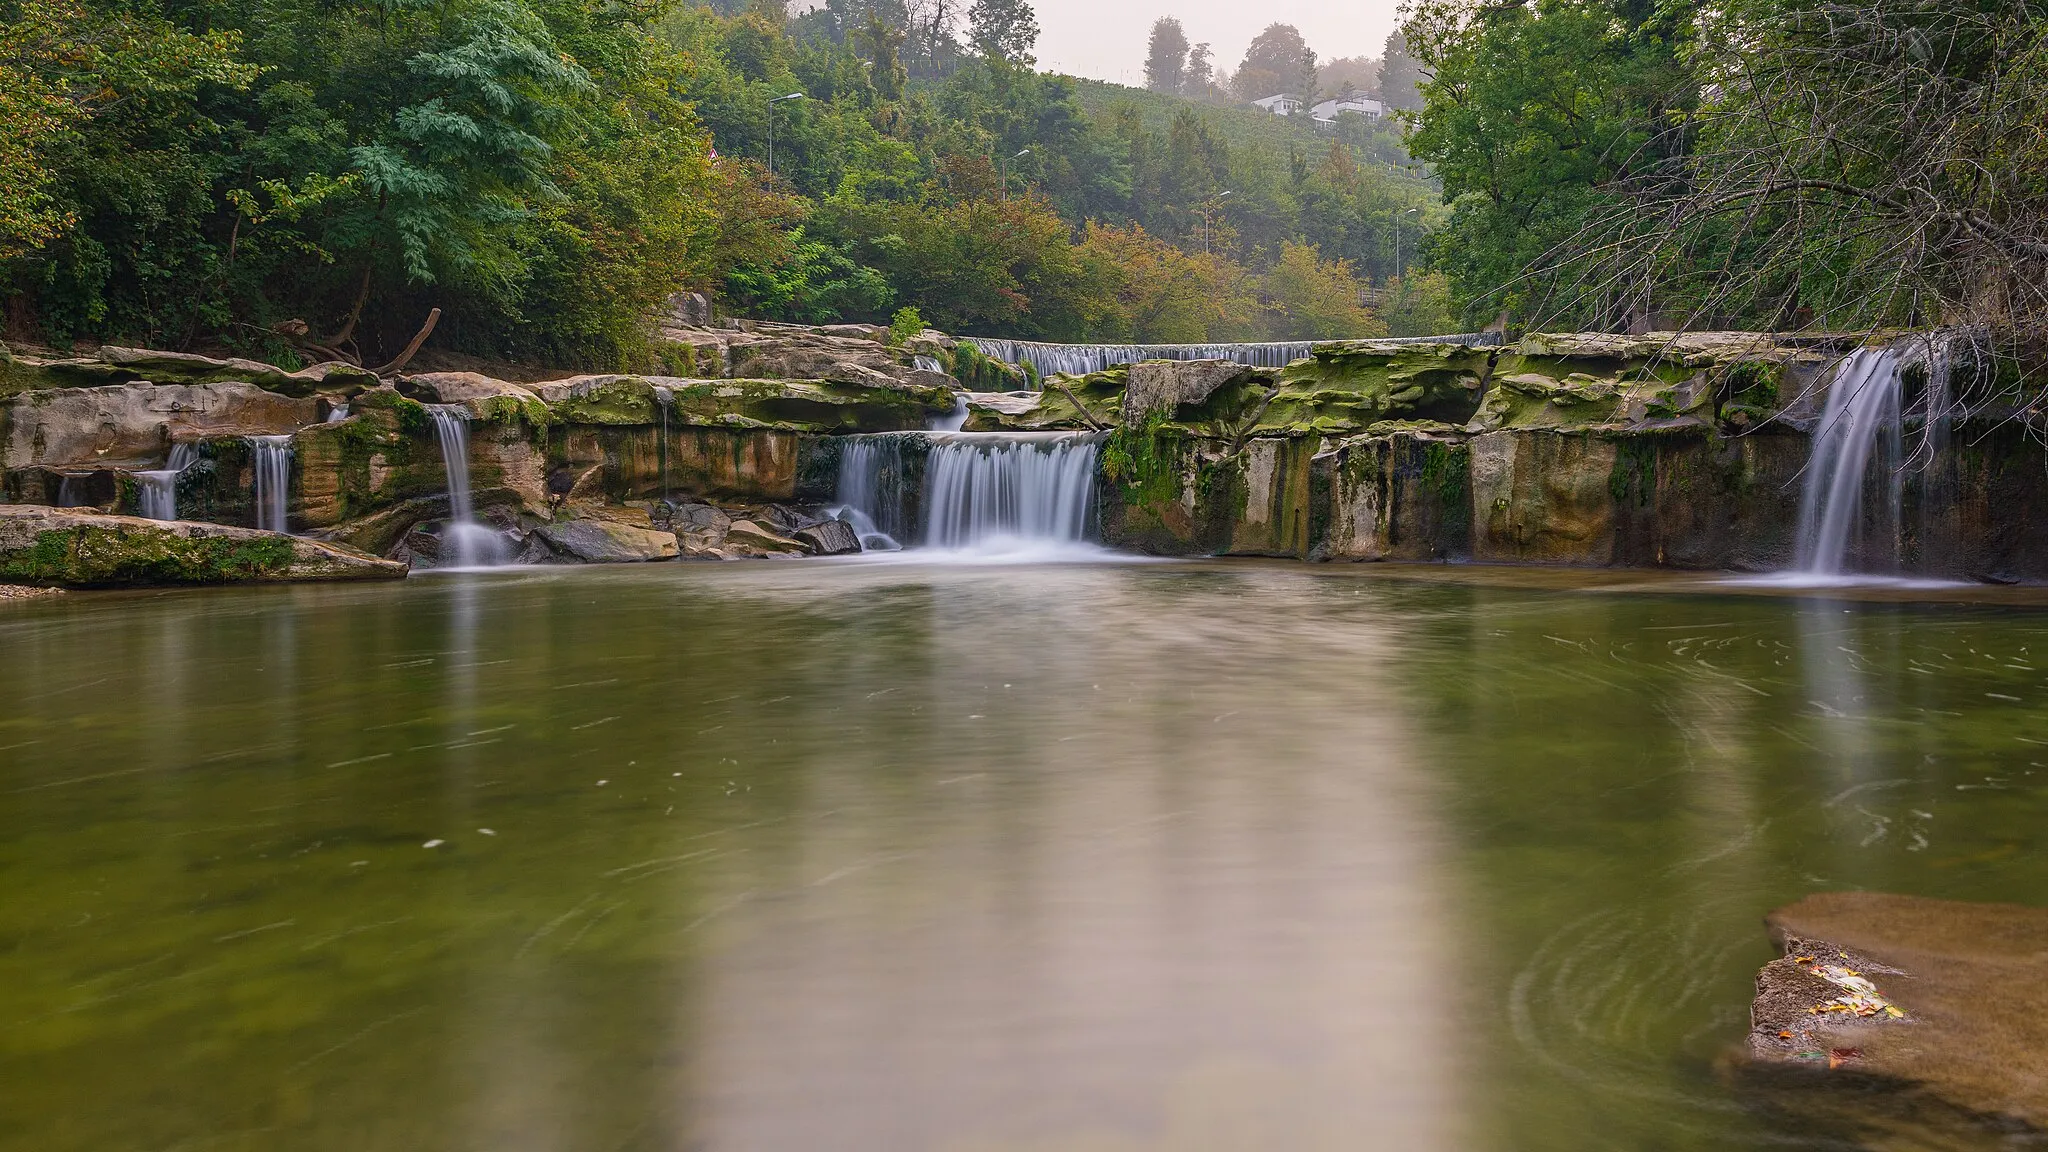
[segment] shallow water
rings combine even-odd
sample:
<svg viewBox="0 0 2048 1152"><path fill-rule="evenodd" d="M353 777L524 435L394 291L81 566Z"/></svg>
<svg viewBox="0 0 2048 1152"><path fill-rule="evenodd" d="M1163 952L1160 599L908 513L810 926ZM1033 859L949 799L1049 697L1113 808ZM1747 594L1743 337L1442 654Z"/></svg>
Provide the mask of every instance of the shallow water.
<svg viewBox="0 0 2048 1152"><path fill-rule="evenodd" d="M1958 898L2039 901L2048 881L2037 835L2048 812L2048 615L2028 608L1585 590L1355 568L1181 564L982 567L794 562L543 570L414 579L396 587L242 589L68 597L0 608L0 1149L1705 1149L1831 1145L1754 1107L1715 1068L1742 1036L1766 910L1818 889L1866 887Z"/></svg>

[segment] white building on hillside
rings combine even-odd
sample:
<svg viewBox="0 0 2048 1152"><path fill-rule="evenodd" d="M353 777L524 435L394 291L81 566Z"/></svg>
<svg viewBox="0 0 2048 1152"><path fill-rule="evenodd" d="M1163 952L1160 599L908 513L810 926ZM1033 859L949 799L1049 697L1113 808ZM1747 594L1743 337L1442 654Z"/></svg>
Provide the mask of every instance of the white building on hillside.
<svg viewBox="0 0 2048 1152"><path fill-rule="evenodd" d="M1313 118L1319 122L1332 123L1343 113L1355 113L1373 119L1384 118L1385 106L1381 101L1363 96L1355 96L1347 98L1325 100L1315 105L1312 111Z"/></svg>
<svg viewBox="0 0 2048 1152"><path fill-rule="evenodd" d="M1258 107L1278 116L1289 116L1299 113L1303 108L1302 101L1296 97L1284 94L1277 94L1252 102Z"/></svg>

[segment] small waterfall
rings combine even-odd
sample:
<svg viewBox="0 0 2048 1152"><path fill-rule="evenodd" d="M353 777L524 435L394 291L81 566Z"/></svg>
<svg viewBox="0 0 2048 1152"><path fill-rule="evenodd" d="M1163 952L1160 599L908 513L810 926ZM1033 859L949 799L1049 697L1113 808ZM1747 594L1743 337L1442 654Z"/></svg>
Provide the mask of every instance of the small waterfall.
<svg viewBox="0 0 2048 1152"><path fill-rule="evenodd" d="M906 464L903 451L904 437L898 433L848 437L842 441L836 493L840 506L833 513L854 529L864 551L897 551L902 547L898 539L902 535Z"/></svg>
<svg viewBox="0 0 2048 1152"><path fill-rule="evenodd" d="M132 474L138 483L138 509L142 517L157 520L172 521L177 519L176 488L180 475L199 457L195 444L174 443L165 469L136 472Z"/></svg>
<svg viewBox="0 0 2048 1152"><path fill-rule="evenodd" d="M970 415L969 403L965 394L956 393L956 402L953 410L945 416L934 418L930 430L940 432L957 432L963 429Z"/></svg>
<svg viewBox="0 0 2048 1152"><path fill-rule="evenodd" d="M667 386L653 386L653 393L661 413L661 437L657 445L661 497L665 504L669 499L669 466L668 462L670 413L673 402L673 393Z"/></svg>
<svg viewBox="0 0 2048 1152"><path fill-rule="evenodd" d="M1852 353L1836 370L1821 420L1815 430L1803 487L1797 531L1795 571L1801 577L1822 579L1846 575L1854 552L1895 572L1898 566L1898 533L1904 481L1902 423L1903 357L1893 348L1865 348ZM1868 500L1871 468L1877 468L1875 501Z"/></svg>
<svg viewBox="0 0 2048 1152"><path fill-rule="evenodd" d="M331 407L325 419L325 423L338 423L350 418L350 404L346 401L340 401Z"/></svg>
<svg viewBox="0 0 2048 1152"><path fill-rule="evenodd" d="M1225 359L1258 367L1278 368L1311 355L1316 341L1204 344L1142 344L1118 345L1056 344L988 338L968 338L987 357L1017 365L1032 364L1041 377L1057 374L1081 375L1148 359L1194 360L1199 359ZM1489 338L1480 333L1425 337L1382 339L1376 343L1481 343Z"/></svg>
<svg viewBox="0 0 2048 1152"><path fill-rule="evenodd" d="M1098 442L1091 433L956 433L935 435L926 468L925 541L930 547L953 550L1007 550L1021 545L1078 544L1086 540L1093 503Z"/></svg>
<svg viewBox="0 0 2048 1152"><path fill-rule="evenodd" d="M917 370L944 374L945 370L944 365L935 357L924 354L918 354L913 357L913 367Z"/></svg>
<svg viewBox="0 0 2048 1152"><path fill-rule="evenodd" d="M57 504L58 508L71 508L92 506L87 483L91 480L90 474L64 474L60 480Z"/></svg>
<svg viewBox="0 0 2048 1152"><path fill-rule="evenodd" d="M254 456L254 495L258 528L279 533L287 532L287 504L292 456L292 438L289 434L248 437Z"/></svg>
<svg viewBox="0 0 2048 1152"><path fill-rule="evenodd" d="M443 566L461 568L488 567L505 563L508 558L506 543L501 535L475 521L470 485L468 451L469 415L463 406L442 404L428 406L444 461L448 487L451 515L441 534L442 541L452 549L451 563Z"/></svg>

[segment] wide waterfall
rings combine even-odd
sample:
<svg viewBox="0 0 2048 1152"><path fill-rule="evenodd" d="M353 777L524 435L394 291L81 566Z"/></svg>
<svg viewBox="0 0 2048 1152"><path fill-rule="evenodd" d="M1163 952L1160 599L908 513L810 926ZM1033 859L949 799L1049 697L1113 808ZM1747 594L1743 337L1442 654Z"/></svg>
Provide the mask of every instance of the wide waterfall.
<svg viewBox="0 0 2048 1152"><path fill-rule="evenodd" d="M428 405L444 461L451 513L441 533L442 542L452 551L443 567L468 568L496 566L508 560L506 542L501 534L475 521L471 493L468 455L469 413L461 405Z"/></svg>
<svg viewBox="0 0 2048 1152"><path fill-rule="evenodd" d="M847 437L843 442L839 476L840 515L856 528L867 551L895 550L906 539L939 552L999 557L1086 549L1095 510L1095 483L1099 441L1095 434L1068 432L998 433L932 432ZM921 457L922 485L915 485L911 475ZM913 493L917 497L915 515L908 510Z"/></svg>
<svg viewBox="0 0 2048 1152"><path fill-rule="evenodd" d="M926 467L925 541L929 547L954 550L1006 550L1038 544L1080 544L1086 539L1093 502L1098 443L1093 435L1067 432L1033 433L957 433L936 435Z"/></svg>
<svg viewBox="0 0 2048 1152"><path fill-rule="evenodd" d="M173 445L165 469L141 471L132 474L138 484L138 510L144 518L168 521L177 520L176 487L180 474L199 458L196 445L181 442Z"/></svg>
<svg viewBox="0 0 2048 1152"><path fill-rule="evenodd" d="M1059 344L988 338L968 338L986 357L1018 365L1030 363L1041 377L1056 374L1079 375L1149 359L1189 360L1206 359L1230 360L1258 367L1277 368L1311 356L1315 341L1201 344ZM1445 343L1480 344L1494 338L1482 333L1378 340L1382 343Z"/></svg>
<svg viewBox="0 0 2048 1152"><path fill-rule="evenodd" d="M282 533L287 532L287 504L292 456L292 437L288 435L266 435L247 438L253 450L254 496L257 515L257 528Z"/></svg>

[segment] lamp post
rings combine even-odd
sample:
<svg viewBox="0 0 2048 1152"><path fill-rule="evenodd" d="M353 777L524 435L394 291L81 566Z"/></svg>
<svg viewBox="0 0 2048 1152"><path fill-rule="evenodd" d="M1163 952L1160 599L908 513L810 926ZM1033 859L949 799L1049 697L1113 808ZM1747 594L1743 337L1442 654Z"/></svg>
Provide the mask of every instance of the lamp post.
<svg viewBox="0 0 2048 1152"><path fill-rule="evenodd" d="M1396 216L1396 279L1401 280L1404 276L1403 241L1405 217L1419 214L1420 208L1412 208Z"/></svg>
<svg viewBox="0 0 2048 1152"><path fill-rule="evenodd" d="M1213 197L1210 205L1205 205L1202 214L1204 249L1205 254L1210 253L1211 237L1213 226L1210 218L1212 206L1220 208L1221 201L1233 194L1233 190L1225 190Z"/></svg>
<svg viewBox="0 0 2048 1152"><path fill-rule="evenodd" d="M775 171L774 153L775 131L775 105L787 101L804 99L804 92L793 92L783 96L771 98L768 107L769 143L768 156L768 169L771 177Z"/></svg>
<svg viewBox="0 0 2048 1152"><path fill-rule="evenodd" d="M1007 201L1007 162L1011 159L1019 159L1031 153L1031 148L1027 147L1008 157L999 158L999 177L1001 189L1001 199Z"/></svg>

